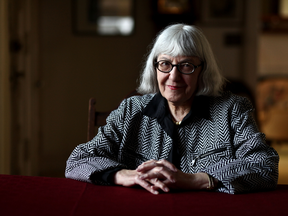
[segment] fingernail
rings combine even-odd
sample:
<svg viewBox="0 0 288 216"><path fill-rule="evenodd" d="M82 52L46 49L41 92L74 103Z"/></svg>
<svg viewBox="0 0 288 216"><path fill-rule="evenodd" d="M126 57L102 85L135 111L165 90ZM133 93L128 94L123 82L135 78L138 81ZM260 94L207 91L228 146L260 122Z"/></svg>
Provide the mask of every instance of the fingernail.
<svg viewBox="0 0 288 216"><path fill-rule="evenodd" d="M152 192L156 195L160 193L158 191L154 191Z"/></svg>

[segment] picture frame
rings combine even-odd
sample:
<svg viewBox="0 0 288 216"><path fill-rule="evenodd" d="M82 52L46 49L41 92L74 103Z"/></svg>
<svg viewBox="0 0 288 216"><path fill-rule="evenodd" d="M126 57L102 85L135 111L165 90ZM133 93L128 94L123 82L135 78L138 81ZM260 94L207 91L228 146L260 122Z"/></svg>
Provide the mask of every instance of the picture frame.
<svg viewBox="0 0 288 216"><path fill-rule="evenodd" d="M177 0L179 1L171 0L157 0L157 9L159 14L183 14L189 12L191 9L191 1L189 0Z"/></svg>
<svg viewBox="0 0 288 216"><path fill-rule="evenodd" d="M282 33L287 34L288 30L288 18L287 9L286 9L288 5L287 1L273 0L262 0L261 5L261 18L262 24L261 22L262 31L265 33L273 33L273 34L277 33Z"/></svg>
<svg viewBox="0 0 288 216"><path fill-rule="evenodd" d="M134 33L134 28L135 24L134 11L134 0L72 0L72 29L75 34L82 35L88 35L111 36L128 36Z"/></svg>
<svg viewBox="0 0 288 216"><path fill-rule="evenodd" d="M173 23L181 23L192 24L196 21L198 17L198 13L200 12L196 9L200 7L200 3L198 1L192 0L153 0L152 2L151 0L152 10L152 14L153 20L159 31L164 28L164 27Z"/></svg>
<svg viewBox="0 0 288 216"><path fill-rule="evenodd" d="M212 0L202 0L202 10L201 21L203 24L214 25L234 25L241 24L243 19L243 0L216 0L218 1Z"/></svg>

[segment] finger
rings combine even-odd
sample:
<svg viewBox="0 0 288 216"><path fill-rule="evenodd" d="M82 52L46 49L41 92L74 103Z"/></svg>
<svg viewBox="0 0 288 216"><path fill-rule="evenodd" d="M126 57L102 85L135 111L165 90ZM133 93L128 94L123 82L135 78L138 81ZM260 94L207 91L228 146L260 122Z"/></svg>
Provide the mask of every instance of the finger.
<svg viewBox="0 0 288 216"><path fill-rule="evenodd" d="M161 164L168 168L172 171L177 172L178 169L177 169L175 165L164 159L160 160L155 163L160 164Z"/></svg>
<svg viewBox="0 0 288 216"><path fill-rule="evenodd" d="M153 179L150 180L151 184L153 184L152 187L155 191L156 190L160 189L165 192L169 192L170 189L165 185L167 184L165 184L157 178Z"/></svg>
<svg viewBox="0 0 288 216"><path fill-rule="evenodd" d="M158 195L156 194L160 194L159 193L158 189L145 180L140 179L138 176L135 179L135 183L139 185L145 189L153 194Z"/></svg>
<svg viewBox="0 0 288 216"><path fill-rule="evenodd" d="M136 170L139 172L147 172L147 171L152 169L158 166L159 165L164 166L170 169L171 171L176 172L177 172L178 169L175 166L175 165L166 160L163 159L158 161L154 160L150 160L141 164Z"/></svg>
<svg viewBox="0 0 288 216"><path fill-rule="evenodd" d="M136 170L138 172L145 172L154 168L158 166L157 161L155 160L151 160L147 161L138 166Z"/></svg>
<svg viewBox="0 0 288 216"><path fill-rule="evenodd" d="M149 179L150 180L155 178L162 179L167 179L171 182L173 183L175 182L174 173L169 169L163 166L159 167L157 167L145 173L140 174L139 177L141 179L145 180Z"/></svg>

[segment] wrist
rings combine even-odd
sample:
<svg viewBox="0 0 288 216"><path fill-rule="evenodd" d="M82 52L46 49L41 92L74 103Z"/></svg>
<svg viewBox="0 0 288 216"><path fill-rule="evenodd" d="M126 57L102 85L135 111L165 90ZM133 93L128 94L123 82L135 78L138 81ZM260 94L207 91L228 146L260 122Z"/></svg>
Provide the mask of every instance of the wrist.
<svg viewBox="0 0 288 216"><path fill-rule="evenodd" d="M124 169L120 170L114 173L113 177L112 175L113 183L116 185L122 185L121 182L121 171L122 173Z"/></svg>
<svg viewBox="0 0 288 216"><path fill-rule="evenodd" d="M185 189L199 190L203 190L208 189L206 188L210 185L209 184L208 178L206 173L204 173L200 172L202 173L188 174L189 176L190 174L190 178L186 180L190 181L189 182L190 187Z"/></svg>
<svg viewBox="0 0 288 216"><path fill-rule="evenodd" d="M214 190L217 186L218 180L212 176L207 173L205 173L208 183L207 187L205 188L208 190Z"/></svg>
<svg viewBox="0 0 288 216"><path fill-rule="evenodd" d="M135 178L137 175L137 171L135 170L122 169L122 170L117 171L113 177L114 184L117 185L127 186L131 186L135 184Z"/></svg>

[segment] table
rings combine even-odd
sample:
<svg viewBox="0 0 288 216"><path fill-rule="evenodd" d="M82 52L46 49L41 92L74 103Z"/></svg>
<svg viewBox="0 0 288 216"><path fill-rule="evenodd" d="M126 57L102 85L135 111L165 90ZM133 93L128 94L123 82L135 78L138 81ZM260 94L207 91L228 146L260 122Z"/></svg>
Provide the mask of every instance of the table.
<svg viewBox="0 0 288 216"><path fill-rule="evenodd" d="M55 216L60 215L64 216L91 215L159 215L227 215L282 215L287 213L288 199L288 185L278 185L277 189L273 191L259 192L255 193L234 195L207 191L196 191L164 193L158 195L154 195L140 188L128 188L117 186L100 186L64 178L34 177L6 175L0 175L0 216L26 215L33 216Z"/></svg>

